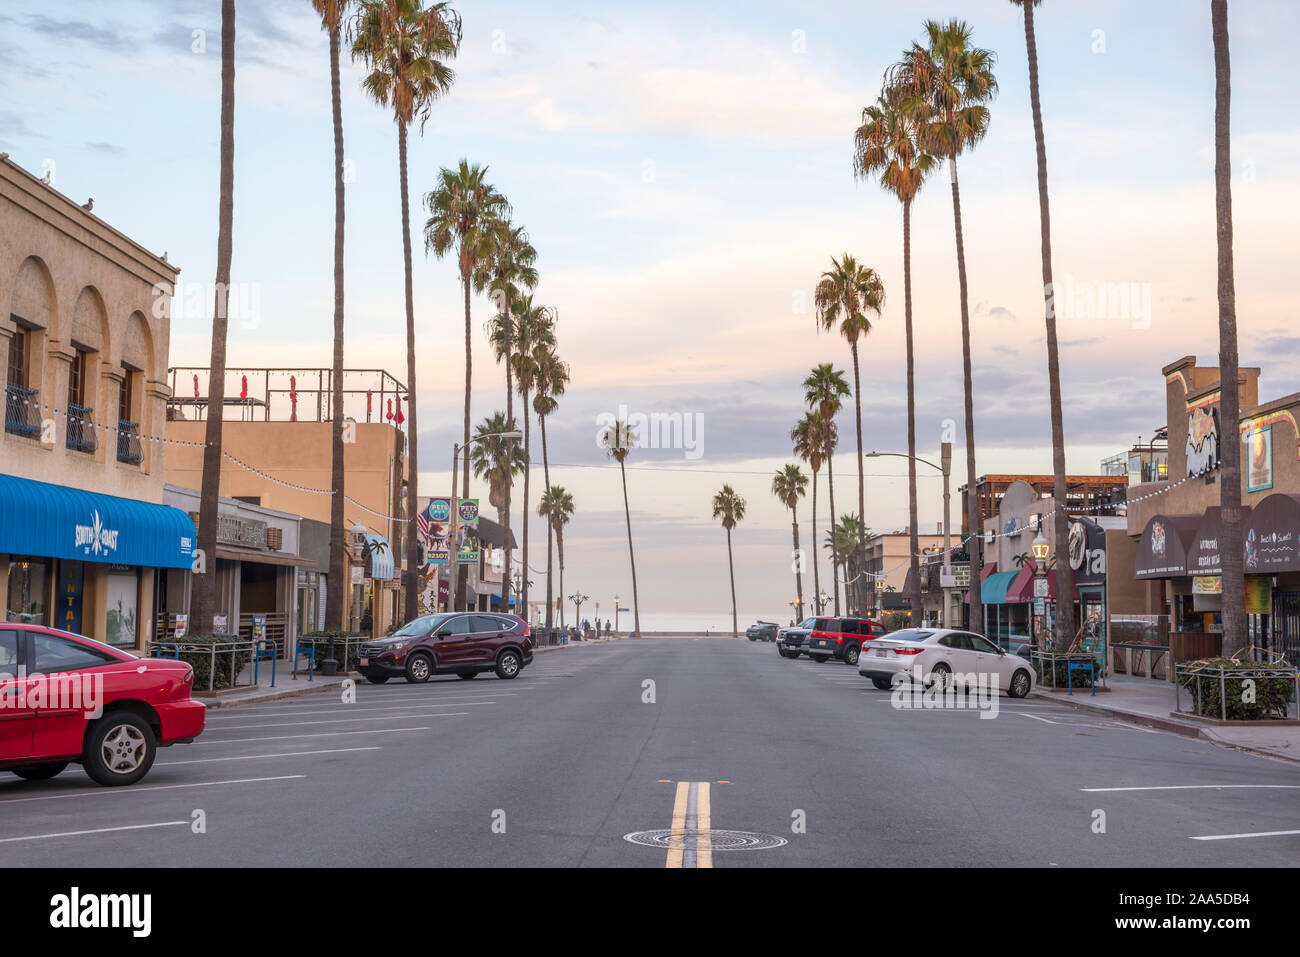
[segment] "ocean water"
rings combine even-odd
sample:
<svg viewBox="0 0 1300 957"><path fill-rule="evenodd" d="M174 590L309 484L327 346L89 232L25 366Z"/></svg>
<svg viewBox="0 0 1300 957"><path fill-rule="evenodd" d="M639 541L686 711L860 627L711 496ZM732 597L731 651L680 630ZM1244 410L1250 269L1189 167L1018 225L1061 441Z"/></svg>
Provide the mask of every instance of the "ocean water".
<svg viewBox="0 0 1300 957"><path fill-rule="evenodd" d="M732 617L730 613L641 611L641 629L646 632L660 631L705 633L709 632L730 634L732 627ZM786 626L791 618L788 612L783 616L769 612L752 613L741 611L737 617L738 630L742 634L748 626L760 619ZM629 612L619 614L618 626L620 631L626 632L633 629L633 614ZM602 608L600 614L602 623L608 617L612 624L613 618ZM588 610L584 607L584 618Z"/></svg>

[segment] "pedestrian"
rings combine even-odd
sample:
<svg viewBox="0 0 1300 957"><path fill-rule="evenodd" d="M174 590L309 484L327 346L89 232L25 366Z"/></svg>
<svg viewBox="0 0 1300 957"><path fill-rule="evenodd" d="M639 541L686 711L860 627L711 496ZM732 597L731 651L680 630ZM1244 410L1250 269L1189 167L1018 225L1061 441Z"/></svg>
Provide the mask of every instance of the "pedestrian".
<svg viewBox="0 0 1300 957"><path fill-rule="evenodd" d="M607 617L605 624L605 634L606 638L611 637L611 622Z"/></svg>

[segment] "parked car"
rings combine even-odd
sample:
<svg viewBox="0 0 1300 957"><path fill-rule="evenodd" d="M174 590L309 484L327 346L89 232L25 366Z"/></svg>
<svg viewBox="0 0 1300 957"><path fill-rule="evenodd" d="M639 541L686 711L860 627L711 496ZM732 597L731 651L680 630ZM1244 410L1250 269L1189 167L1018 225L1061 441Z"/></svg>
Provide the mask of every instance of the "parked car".
<svg viewBox="0 0 1300 957"><path fill-rule="evenodd" d="M104 786L132 785L145 777L153 765L158 748L192 741L204 731L206 706L191 697L194 674L190 665L182 661L140 657L89 638L36 625L0 622L0 768L27 780L46 780L59 774L71 763L80 763L93 781Z"/></svg>
<svg viewBox="0 0 1300 957"><path fill-rule="evenodd" d="M887 634L886 629L881 623L872 620L852 617L836 618L819 618L814 621L804 649L815 662L822 663L833 658L841 660L851 666L858 664L862 642Z"/></svg>
<svg viewBox="0 0 1300 957"><path fill-rule="evenodd" d="M928 685L934 681L948 682L953 674L975 674L988 675L996 679L998 689L1015 698L1023 698L1033 689L1035 679L1033 667L1024 658L1003 651L997 644L978 634L952 629L906 629L864 642L858 666L859 674L869 678L878 689L889 690L897 675L913 681L918 665L923 681Z"/></svg>
<svg viewBox="0 0 1300 957"><path fill-rule="evenodd" d="M359 650L358 670L372 683L381 684L393 677L402 676L410 683L423 683L436 674L455 674L464 679L472 679L482 672L493 671L502 679L514 679L533 659L533 643L529 626L521 617L503 613L462 612L422 616L405 624L384 639L363 643Z"/></svg>
<svg viewBox="0 0 1300 957"><path fill-rule="evenodd" d="M746 637L751 641L776 641L778 636L779 626L774 623L759 621L748 628L746 632Z"/></svg>
<svg viewBox="0 0 1300 957"><path fill-rule="evenodd" d="M779 630L776 642L778 652L782 657L794 659L798 658L816 619L811 617L805 619L796 625L791 626Z"/></svg>

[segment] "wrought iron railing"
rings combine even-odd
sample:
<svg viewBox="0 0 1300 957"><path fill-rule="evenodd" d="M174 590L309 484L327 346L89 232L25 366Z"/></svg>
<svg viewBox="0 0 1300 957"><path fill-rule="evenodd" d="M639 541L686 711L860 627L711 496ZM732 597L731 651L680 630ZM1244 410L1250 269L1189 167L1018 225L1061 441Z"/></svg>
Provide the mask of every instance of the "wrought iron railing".
<svg viewBox="0 0 1300 957"><path fill-rule="evenodd" d="M98 446L92 408L70 403L67 412L67 424L66 447L73 450L94 454Z"/></svg>
<svg viewBox="0 0 1300 957"><path fill-rule="evenodd" d="M121 419L118 425L117 452L117 461L129 464L140 464L143 459L143 448L139 436L139 424Z"/></svg>
<svg viewBox="0 0 1300 957"><path fill-rule="evenodd" d="M5 389L5 432L35 438L41 435L41 419L39 414L38 391L8 382Z"/></svg>

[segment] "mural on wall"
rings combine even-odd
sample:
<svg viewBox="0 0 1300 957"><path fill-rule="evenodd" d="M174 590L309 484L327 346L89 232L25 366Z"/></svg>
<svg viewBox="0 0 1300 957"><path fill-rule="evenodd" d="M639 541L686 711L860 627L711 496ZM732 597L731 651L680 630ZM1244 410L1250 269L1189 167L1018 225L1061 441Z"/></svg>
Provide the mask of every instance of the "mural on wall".
<svg viewBox="0 0 1300 957"><path fill-rule="evenodd" d="M1251 430L1245 434L1248 452L1247 463L1247 492L1266 491L1273 487L1273 435L1271 426Z"/></svg>
<svg viewBox="0 0 1300 957"><path fill-rule="evenodd" d="M1220 465L1219 448L1219 416L1217 403L1211 405L1190 409L1188 413L1186 453L1186 474L1190 477L1208 474Z"/></svg>

